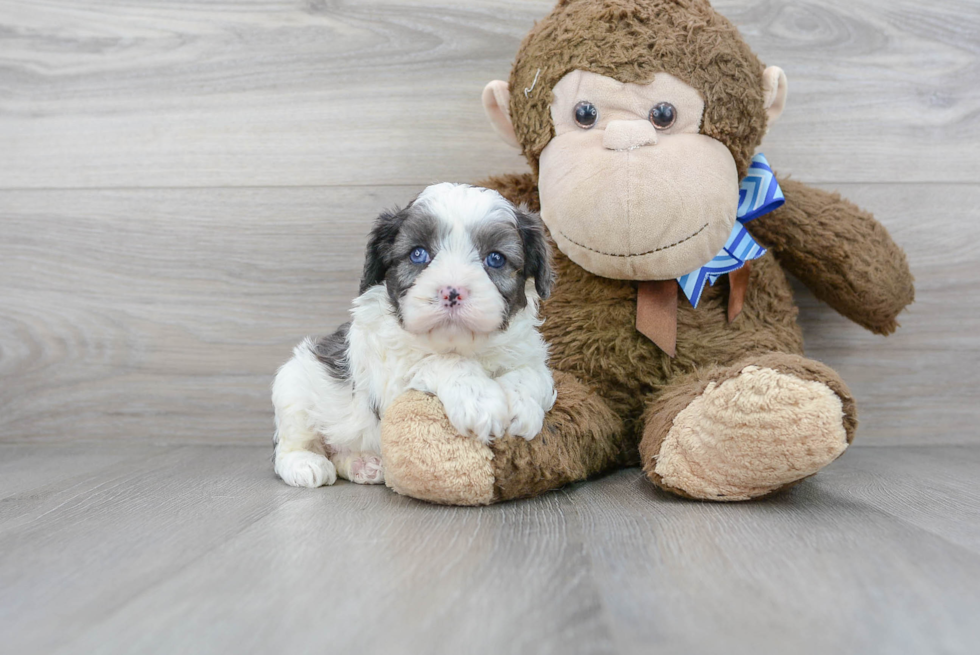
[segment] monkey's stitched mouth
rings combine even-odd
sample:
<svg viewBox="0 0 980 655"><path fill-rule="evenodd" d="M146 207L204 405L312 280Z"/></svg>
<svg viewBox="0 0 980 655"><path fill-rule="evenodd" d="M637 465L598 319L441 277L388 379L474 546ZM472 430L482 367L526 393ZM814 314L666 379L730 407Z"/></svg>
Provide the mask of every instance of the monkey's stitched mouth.
<svg viewBox="0 0 980 655"><path fill-rule="evenodd" d="M664 251L682 244L694 238L704 231L709 226L706 222L701 228L694 233L680 240L668 245L658 247L658 248L642 253L630 254L610 253L595 249L576 241L565 234L562 230L558 229L559 234L567 240L575 245L587 250L601 255L629 259L629 258L640 257Z"/></svg>

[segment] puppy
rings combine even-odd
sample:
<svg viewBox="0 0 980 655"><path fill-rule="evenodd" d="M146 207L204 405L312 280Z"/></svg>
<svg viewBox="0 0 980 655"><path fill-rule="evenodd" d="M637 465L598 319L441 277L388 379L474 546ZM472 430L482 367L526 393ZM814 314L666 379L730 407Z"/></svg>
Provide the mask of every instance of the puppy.
<svg viewBox="0 0 980 655"><path fill-rule="evenodd" d="M444 183L428 187L405 209L380 215L369 239L359 296L353 301L352 320L327 338L308 338L294 349L293 356L278 372L272 388L276 424L274 462L276 473L289 485L307 487L333 484L338 475L359 484L384 482L380 451L380 424L389 405L406 390L416 389L438 396L450 421L459 432L486 442L506 434L531 439L541 431L545 414L554 404L555 397L546 344L538 332L537 299L548 297L553 281L550 253L539 216L513 206L495 191L466 185Z"/></svg>

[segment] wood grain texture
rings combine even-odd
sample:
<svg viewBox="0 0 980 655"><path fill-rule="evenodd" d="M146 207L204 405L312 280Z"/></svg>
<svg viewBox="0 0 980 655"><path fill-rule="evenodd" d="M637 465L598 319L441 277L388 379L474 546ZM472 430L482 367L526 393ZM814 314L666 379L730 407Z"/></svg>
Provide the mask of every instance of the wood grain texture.
<svg viewBox="0 0 980 655"><path fill-rule="evenodd" d="M126 439L264 442L272 435L269 393L273 373L305 334L330 332L343 321L358 284L368 228L381 208L409 200L416 191L388 187L372 189L90 191L8 193L0 201L5 237L0 244L0 307L0 378L0 438Z"/></svg>
<svg viewBox="0 0 980 655"><path fill-rule="evenodd" d="M883 496L922 507L916 488L926 480L940 485L949 464L963 449L945 448L938 469L906 458L903 466L891 468L888 484L858 498L851 494L852 466L873 469L906 449L899 447L890 449L854 449L824 473L790 493L763 503L732 505L683 502L651 489L643 477L615 476L581 487L580 511L583 535L608 534L610 539L588 539L586 547L603 600L624 651L640 652L654 643L665 652L695 652L771 653L806 652L903 653L966 653L974 651L978 623L963 609L974 606L980 595L973 578L978 572L977 552L950 542L942 532L926 531L904 519L909 512L887 513L876 506ZM892 489L894 475L909 480L909 488ZM955 488L946 487L947 494L969 504ZM976 524L975 511L956 520Z"/></svg>
<svg viewBox="0 0 980 655"><path fill-rule="evenodd" d="M420 187L357 187L353 188L36 191L0 191L0 280L0 441L141 440L163 443L266 443L272 433L269 387L273 373L304 335L328 333L344 320L359 277L367 231L379 209L410 200ZM862 443L980 443L980 408L974 400L980 377L980 267L972 246L980 240L980 185L851 185L840 186L843 193L875 212L907 249L917 281L917 302L902 318L899 333L887 338L872 336L818 302L800 286L801 317L810 355L834 366L851 386L859 401ZM930 217L938 215L949 229L933 229Z"/></svg>
<svg viewBox="0 0 980 655"><path fill-rule="evenodd" d="M521 37L552 5L551 0L488 0L304 2L298 0L161 2L110 0L6 0L0 9L0 185L5 188L407 184L466 179L523 169L522 158L498 141L485 122L479 99L484 83L506 77ZM718 0L717 7L737 24L763 60L787 69L792 88L788 110L767 141L765 150L779 170L820 182L976 182L980 136L980 15L973 0L807 0Z"/></svg>
<svg viewBox="0 0 980 655"><path fill-rule="evenodd" d="M978 447L853 449L826 471L792 491L766 501L726 506L685 501L657 492L636 468L528 501L483 508L446 508L422 504L380 488L345 484L318 490L291 489L274 478L265 448L85 445L88 462L73 475L48 476L50 462L68 452L62 446L0 445L0 462L14 461L33 482L0 492L0 622L5 651L30 653L290 652L501 653L647 653L654 652L759 654L853 652L873 654L973 653L980 634L980 481L972 474L980 460Z"/></svg>

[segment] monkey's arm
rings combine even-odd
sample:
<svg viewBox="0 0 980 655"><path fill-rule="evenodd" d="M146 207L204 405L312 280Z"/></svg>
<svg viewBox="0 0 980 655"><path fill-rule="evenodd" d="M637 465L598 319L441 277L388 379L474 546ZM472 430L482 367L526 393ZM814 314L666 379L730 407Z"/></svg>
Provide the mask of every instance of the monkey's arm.
<svg viewBox="0 0 980 655"><path fill-rule="evenodd" d="M870 214L836 194L823 191L792 180L779 181L787 201L781 209L748 223L749 231L771 250L784 268L803 282L817 297L854 322L877 334L890 335L898 326L897 315L914 300L913 280L904 252L892 239L885 228Z"/></svg>

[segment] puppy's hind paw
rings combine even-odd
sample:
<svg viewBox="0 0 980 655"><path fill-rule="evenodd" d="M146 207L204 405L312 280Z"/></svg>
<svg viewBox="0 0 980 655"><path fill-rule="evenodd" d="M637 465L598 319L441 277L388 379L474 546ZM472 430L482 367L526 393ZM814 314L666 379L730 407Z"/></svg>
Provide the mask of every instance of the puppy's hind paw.
<svg viewBox="0 0 980 655"><path fill-rule="evenodd" d="M360 484L384 484L384 473L381 457L374 455L365 455L356 456L351 462L350 467L350 481Z"/></svg>
<svg viewBox="0 0 980 655"><path fill-rule="evenodd" d="M276 456L275 470L282 480L291 486L313 488L334 484L337 477L335 466L325 456L309 451L293 451Z"/></svg>

